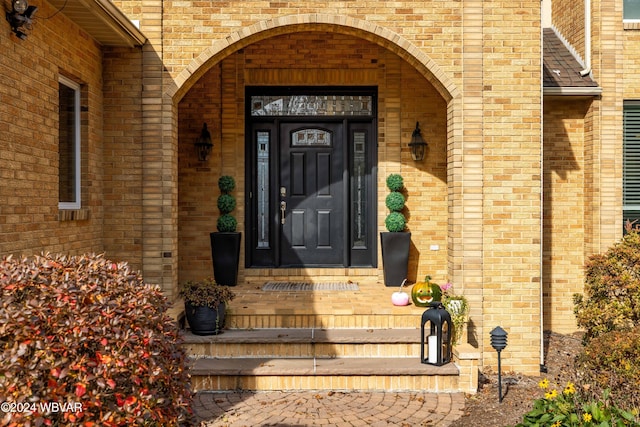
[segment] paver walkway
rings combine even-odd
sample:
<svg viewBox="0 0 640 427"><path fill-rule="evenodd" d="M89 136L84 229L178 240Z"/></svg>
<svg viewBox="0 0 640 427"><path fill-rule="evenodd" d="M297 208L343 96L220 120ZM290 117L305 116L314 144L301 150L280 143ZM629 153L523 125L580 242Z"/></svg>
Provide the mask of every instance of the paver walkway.
<svg viewBox="0 0 640 427"><path fill-rule="evenodd" d="M343 427L358 426L397 426L401 427L428 426L446 427L462 416L464 408L464 393L390 392L249 392L244 392L198 392L194 401L194 410L202 427L257 427L278 426L282 427L327 426Z"/></svg>

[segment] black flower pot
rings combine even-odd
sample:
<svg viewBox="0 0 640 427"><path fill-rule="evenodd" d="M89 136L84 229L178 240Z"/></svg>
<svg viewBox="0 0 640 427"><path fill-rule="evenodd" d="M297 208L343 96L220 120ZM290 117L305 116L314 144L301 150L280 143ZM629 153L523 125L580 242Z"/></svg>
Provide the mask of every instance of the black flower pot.
<svg viewBox="0 0 640 427"><path fill-rule="evenodd" d="M197 306L193 305L189 302L185 301L185 314L192 333L196 335L214 335L222 333L224 326L225 318L226 304L222 303L215 309L205 306Z"/></svg>
<svg viewBox="0 0 640 427"><path fill-rule="evenodd" d="M383 265L384 281L386 287L398 287L402 285L403 280L407 278L408 270L409 251L411 242L411 232L380 232Z"/></svg>
<svg viewBox="0 0 640 427"><path fill-rule="evenodd" d="M240 253L241 236L241 232L212 232L210 235L214 276L216 283L229 286L235 286L237 282Z"/></svg>

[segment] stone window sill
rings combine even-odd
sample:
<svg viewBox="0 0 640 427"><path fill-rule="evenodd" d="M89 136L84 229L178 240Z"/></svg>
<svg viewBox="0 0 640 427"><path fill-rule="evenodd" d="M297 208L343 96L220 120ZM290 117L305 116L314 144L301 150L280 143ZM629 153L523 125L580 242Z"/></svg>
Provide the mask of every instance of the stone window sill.
<svg viewBox="0 0 640 427"><path fill-rule="evenodd" d="M633 21L625 21L623 22L623 26L624 30L636 30L640 29L640 21L635 20Z"/></svg>
<svg viewBox="0 0 640 427"><path fill-rule="evenodd" d="M68 210L58 210L58 221L62 222L63 221L77 221L88 220L90 216L90 209L70 209Z"/></svg>

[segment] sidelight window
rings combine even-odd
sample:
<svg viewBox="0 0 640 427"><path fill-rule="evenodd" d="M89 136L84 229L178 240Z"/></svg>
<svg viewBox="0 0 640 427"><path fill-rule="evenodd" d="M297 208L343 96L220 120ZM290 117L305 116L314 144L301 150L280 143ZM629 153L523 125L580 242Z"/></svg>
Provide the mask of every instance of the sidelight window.
<svg viewBox="0 0 640 427"><path fill-rule="evenodd" d="M270 177L269 164L270 134L266 131L258 131L256 134L257 148L257 227L258 232L257 241L257 247L261 249L267 249L270 247L269 236L269 223L270 219L269 214L269 183Z"/></svg>
<svg viewBox="0 0 640 427"><path fill-rule="evenodd" d="M366 180L367 176L366 157L366 133L361 131L355 131L353 134L352 146L353 144L353 159L351 175L352 179L351 199L352 203L351 215L352 219L352 244L354 248L366 248L367 244L367 199L368 201Z"/></svg>

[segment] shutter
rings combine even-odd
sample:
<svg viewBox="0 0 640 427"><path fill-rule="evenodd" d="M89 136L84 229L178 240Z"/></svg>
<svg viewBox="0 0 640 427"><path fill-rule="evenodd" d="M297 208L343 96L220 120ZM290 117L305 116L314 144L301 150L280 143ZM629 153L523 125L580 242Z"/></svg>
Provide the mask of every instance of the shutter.
<svg viewBox="0 0 640 427"><path fill-rule="evenodd" d="M628 219L633 220L640 219L640 105L633 103L625 103L623 121L624 130L623 151L623 198L624 220Z"/></svg>

